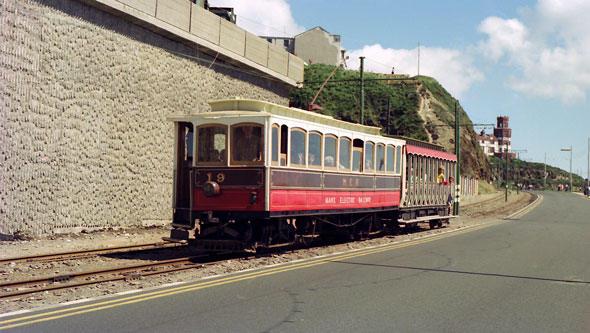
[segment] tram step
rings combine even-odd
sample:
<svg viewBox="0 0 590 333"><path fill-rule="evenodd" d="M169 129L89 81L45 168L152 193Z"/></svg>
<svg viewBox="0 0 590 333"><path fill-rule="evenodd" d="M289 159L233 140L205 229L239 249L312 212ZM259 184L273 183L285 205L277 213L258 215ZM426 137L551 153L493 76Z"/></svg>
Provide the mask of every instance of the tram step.
<svg viewBox="0 0 590 333"><path fill-rule="evenodd" d="M418 217L414 219L404 220L406 219L398 219L398 223L402 224L411 223L423 222L438 219L446 219L459 217L456 215L441 216L439 215L429 215L431 216L426 216Z"/></svg>
<svg viewBox="0 0 590 333"><path fill-rule="evenodd" d="M186 239L179 239L168 237L162 237L162 241L163 240L167 242L180 243L184 244L188 243L188 240Z"/></svg>

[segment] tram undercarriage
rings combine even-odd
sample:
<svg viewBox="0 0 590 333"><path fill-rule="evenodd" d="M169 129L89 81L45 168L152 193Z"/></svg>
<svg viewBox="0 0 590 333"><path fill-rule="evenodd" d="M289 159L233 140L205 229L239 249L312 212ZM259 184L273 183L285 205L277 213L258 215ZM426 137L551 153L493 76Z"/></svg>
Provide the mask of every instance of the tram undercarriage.
<svg viewBox="0 0 590 333"><path fill-rule="evenodd" d="M324 242L335 242L355 240L361 240L376 236L396 234L405 230L409 231L428 224L430 228L441 227L448 223L448 216L441 216L446 210L446 206L428 209L379 211L372 212L330 214L307 216L279 217L252 219L225 219L216 217L210 212L202 215L197 224L194 238L187 239L196 249L209 252L229 252L256 251L278 247L294 245L310 245L320 240Z"/></svg>

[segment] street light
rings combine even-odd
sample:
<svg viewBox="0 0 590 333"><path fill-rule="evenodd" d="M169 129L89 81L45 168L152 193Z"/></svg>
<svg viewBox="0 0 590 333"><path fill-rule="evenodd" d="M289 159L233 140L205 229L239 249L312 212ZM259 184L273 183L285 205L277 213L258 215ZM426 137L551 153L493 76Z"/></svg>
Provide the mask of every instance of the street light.
<svg viewBox="0 0 590 333"><path fill-rule="evenodd" d="M571 145L570 148L561 148L561 151L569 151L570 153L570 192L574 191L573 190L572 183L572 154L573 150Z"/></svg>

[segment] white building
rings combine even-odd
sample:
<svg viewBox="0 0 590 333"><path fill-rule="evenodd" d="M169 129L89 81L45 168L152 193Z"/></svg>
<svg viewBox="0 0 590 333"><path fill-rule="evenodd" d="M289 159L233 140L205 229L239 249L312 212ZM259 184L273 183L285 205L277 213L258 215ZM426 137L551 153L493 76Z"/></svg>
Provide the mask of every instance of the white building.
<svg viewBox="0 0 590 333"><path fill-rule="evenodd" d="M506 157L506 152L508 152L508 157L513 158L517 155L511 152L511 130L508 125L509 117L505 116L499 116L497 119L497 127L494 128L494 134L486 134L484 128L478 136L478 141L484 152L488 156Z"/></svg>

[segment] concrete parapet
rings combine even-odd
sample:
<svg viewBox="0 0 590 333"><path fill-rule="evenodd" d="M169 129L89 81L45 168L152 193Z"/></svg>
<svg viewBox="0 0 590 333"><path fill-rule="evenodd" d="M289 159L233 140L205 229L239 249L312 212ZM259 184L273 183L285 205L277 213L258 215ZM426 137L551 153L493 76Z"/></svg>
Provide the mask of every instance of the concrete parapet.
<svg viewBox="0 0 590 333"><path fill-rule="evenodd" d="M173 25L186 31L189 31L190 27L191 15L191 2L184 0L158 0L157 4L156 13L156 18L157 18L169 24Z"/></svg>
<svg viewBox="0 0 590 333"><path fill-rule="evenodd" d="M208 41L216 45L219 45L220 33L221 18L196 5L197 4L192 4L191 14L191 27L190 32L195 35Z"/></svg>
<svg viewBox="0 0 590 333"><path fill-rule="evenodd" d="M139 10L147 14L155 16L156 14L156 6L157 0L117 0L120 2L126 5Z"/></svg>
<svg viewBox="0 0 590 333"><path fill-rule="evenodd" d="M262 43L270 44L257 36L246 37L246 31L187 0L149 0L144 4L135 0L78 0L89 5L100 9L167 37L205 52L213 57L229 62L250 72L256 72L281 84L291 87L302 86L292 77L299 77L298 72L303 73L303 61L294 60L289 66L287 72L298 73L285 75L272 69L263 53L269 53L268 48L261 47ZM278 50L275 52L283 52L287 58L289 53L284 50ZM153 5L152 1L156 1L155 8L155 14L152 14ZM294 68L298 66L302 68Z"/></svg>
<svg viewBox="0 0 590 333"><path fill-rule="evenodd" d="M288 72L289 79L290 78L298 82L303 82L304 78L304 61L300 58L292 54L288 54L289 58L288 59L289 63Z"/></svg>
<svg viewBox="0 0 590 333"><path fill-rule="evenodd" d="M245 57L259 64L264 66L268 66L268 51L271 44L255 35L248 32L246 32Z"/></svg>
<svg viewBox="0 0 590 333"><path fill-rule="evenodd" d="M234 24L225 20L221 20L220 31L220 37L219 46L220 46L238 55L243 56L245 55L246 33L245 31Z"/></svg>
<svg viewBox="0 0 590 333"><path fill-rule="evenodd" d="M289 53L286 52L281 48L275 45L269 43L268 58L268 67L273 70L283 75L287 76L288 72Z"/></svg>

